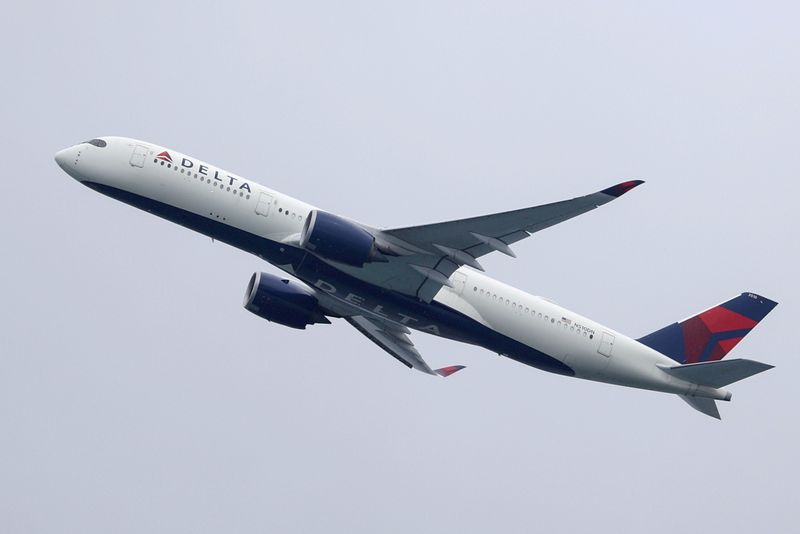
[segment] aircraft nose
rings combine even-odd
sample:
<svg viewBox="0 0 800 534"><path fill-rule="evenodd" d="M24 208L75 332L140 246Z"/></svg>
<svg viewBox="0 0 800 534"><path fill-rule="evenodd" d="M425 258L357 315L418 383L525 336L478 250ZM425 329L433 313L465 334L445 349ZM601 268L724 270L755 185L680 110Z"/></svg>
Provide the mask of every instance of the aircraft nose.
<svg viewBox="0 0 800 534"><path fill-rule="evenodd" d="M56 162L63 170L67 171L70 163L74 163L74 154L72 149L73 147L63 149L57 152L54 158Z"/></svg>
<svg viewBox="0 0 800 534"><path fill-rule="evenodd" d="M55 154L54 158L59 167L72 177L80 181L82 180L80 173L78 171L78 161L80 158L80 147L76 145L76 146L69 147L59 151Z"/></svg>

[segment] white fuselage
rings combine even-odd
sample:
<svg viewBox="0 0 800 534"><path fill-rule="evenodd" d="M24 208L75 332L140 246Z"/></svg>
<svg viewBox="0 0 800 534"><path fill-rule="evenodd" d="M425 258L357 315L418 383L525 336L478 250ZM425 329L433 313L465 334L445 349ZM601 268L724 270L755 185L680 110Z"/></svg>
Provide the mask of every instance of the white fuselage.
<svg viewBox="0 0 800 534"><path fill-rule="evenodd" d="M152 200L279 244L281 252L297 247L296 238L313 206L202 161L154 144L121 137L103 137L104 147L84 143L58 152L56 159L61 167L76 179L101 192L130 203L127 194ZM502 283L468 267L461 267L451 277L454 287L443 287L435 297L434 301L463 315L498 333L558 360L573 370L576 377L586 379L646 389L724 399L728 393L724 390L700 387L678 379L661 370L658 365L671 367L676 363L666 356L626 336L546 300ZM366 306L363 299L329 290L331 283L307 281L333 307L337 304L348 307ZM437 334L438 327L413 319L410 313L387 318L411 328ZM266 258L281 269L294 274L290 264L274 257ZM376 307L370 303L363 311L369 315Z"/></svg>

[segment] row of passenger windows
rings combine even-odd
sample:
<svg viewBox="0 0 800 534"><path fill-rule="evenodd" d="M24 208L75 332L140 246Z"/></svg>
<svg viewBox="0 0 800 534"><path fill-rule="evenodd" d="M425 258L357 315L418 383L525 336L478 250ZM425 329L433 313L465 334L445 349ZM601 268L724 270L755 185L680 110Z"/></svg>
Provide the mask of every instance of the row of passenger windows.
<svg viewBox="0 0 800 534"><path fill-rule="evenodd" d="M250 194L246 194L242 191L237 191L236 188L232 188L216 180L213 180L203 175L198 175L198 173L194 173L184 167L180 167L180 173L196 179L199 178L201 182L206 182L212 184L213 187L218 187L222 190L226 190L236 195L238 192L239 196L249 200L250 198ZM154 159L154 163L160 163L161 166L165 166L169 169L172 169L177 172L180 166L171 164L162 160ZM304 217L293 212L291 212L291 218L297 218L301 223ZM290 216L290 211L279 206L278 212Z"/></svg>
<svg viewBox="0 0 800 534"><path fill-rule="evenodd" d="M281 207L279 207L278 210L279 213L282 213L289 217L290 213L289 210ZM302 215L299 215L294 212L291 212L291 217L293 218L293 219L297 217L298 221L302 221L303 217Z"/></svg>
<svg viewBox="0 0 800 534"><path fill-rule="evenodd" d="M589 334L586 330L579 328L576 329L572 322L562 322L562 320L539 313L527 306L511 301L496 294L474 286L472 290L480 295L497 302L501 305L510 306L512 310L518 313L529 315L532 318L542 319L546 322L559 327L563 327L565 331L575 332L593 340L593 334Z"/></svg>
<svg viewBox="0 0 800 534"><path fill-rule="evenodd" d="M216 180L213 180L197 173L187 172L187 169L181 167L180 170L181 174L185 174L196 179L199 178L201 182L206 182L212 184L213 187L219 187L220 190L227 190L227 192L231 192L235 195L238 193L240 197L243 197L249 200L250 198L250 194L246 194L242 191L237 191L236 188L227 187L222 183ZM171 168L177 172L179 170L179 166L164 162L154 158L154 163L159 163L167 168Z"/></svg>

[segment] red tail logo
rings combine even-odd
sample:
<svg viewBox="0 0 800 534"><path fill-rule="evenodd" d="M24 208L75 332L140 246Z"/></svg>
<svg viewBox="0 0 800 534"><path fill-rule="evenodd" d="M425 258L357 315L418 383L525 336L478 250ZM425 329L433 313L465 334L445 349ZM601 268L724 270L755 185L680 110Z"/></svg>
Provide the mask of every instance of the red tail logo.
<svg viewBox="0 0 800 534"><path fill-rule="evenodd" d="M156 156L156 159L168 162L168 163L172 163L172 159L170 155L167 151L163 151Z"/></svg>

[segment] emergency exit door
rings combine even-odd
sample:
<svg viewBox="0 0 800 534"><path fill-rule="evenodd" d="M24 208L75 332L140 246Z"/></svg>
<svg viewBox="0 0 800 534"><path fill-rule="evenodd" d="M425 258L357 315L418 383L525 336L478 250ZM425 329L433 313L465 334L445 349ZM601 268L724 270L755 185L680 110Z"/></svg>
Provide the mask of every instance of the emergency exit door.
<svg viewBox="0 0 800 534"><path fill-rule="evenodd" d="M466 284L466 274L459 272L454 272L452 278L453 287L452 290L458 295L462 294Z"/></svg>

